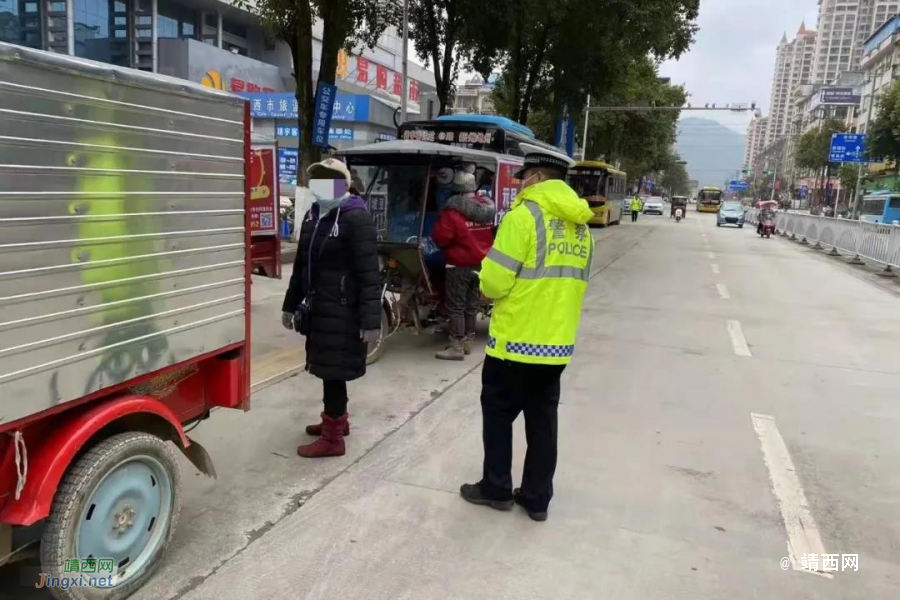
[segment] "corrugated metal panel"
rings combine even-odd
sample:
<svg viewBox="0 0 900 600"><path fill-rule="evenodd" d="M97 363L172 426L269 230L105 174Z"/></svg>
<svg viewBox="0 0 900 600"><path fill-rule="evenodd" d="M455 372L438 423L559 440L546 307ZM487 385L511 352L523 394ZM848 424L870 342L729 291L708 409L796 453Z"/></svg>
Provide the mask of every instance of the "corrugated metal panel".
<svg viewBox="0 0 900 600"><path fill-rule="evenodd" d="M8 422L244 339L244 170L243 103L240 99L160 76L0 44L0 422Z"/></svg>

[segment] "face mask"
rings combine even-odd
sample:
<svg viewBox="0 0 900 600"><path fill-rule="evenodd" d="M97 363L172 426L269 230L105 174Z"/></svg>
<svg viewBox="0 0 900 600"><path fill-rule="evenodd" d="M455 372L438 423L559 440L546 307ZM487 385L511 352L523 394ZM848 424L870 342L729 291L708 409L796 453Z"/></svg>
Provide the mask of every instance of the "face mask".
<svg viewBox="0 0 900 600"><path fill-rule="evenodd" d="M346 180L342 179L312 179L309 183L309 188L314 197L316 202L322 203L337 199L343 199L347 193L348 187Z"/></svg>

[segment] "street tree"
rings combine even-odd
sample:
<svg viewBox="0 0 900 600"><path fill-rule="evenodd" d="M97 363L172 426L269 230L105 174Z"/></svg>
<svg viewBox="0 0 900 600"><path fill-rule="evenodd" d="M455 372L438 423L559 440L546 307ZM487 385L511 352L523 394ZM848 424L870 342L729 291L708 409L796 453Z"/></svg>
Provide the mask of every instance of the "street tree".
<svg viewBox="0 0 900 600"><path fill-rule="evenodd" d="M817 187L819 194L818 201L823 202L825 197L826 179L830 166L829 159L831 140L834 133L840 133L846 128L840 119L830 119L823 122L819 128L805 132L799 139L795 156L795 166L813 175L821 183Z"/></svg>
<svg viewBox="0 0 900 600"><path fill-rule="evenodd" d="M439 105L439 114L446 114L452 105L461 62L472 61L472 52L477 40L483 36L488 40L498 20L504 18L505 12L493 4L485 4L480 0L411 0L409 7L409 33L418 57L431 67L434 73L437 98ZM489 76L491 65L486 66Z"/></svg>
<svg viewBox="0 0 900 600"><path fill-rule="evenodd" d="M892 86L878 101L877 114L867 128L868 136L867 147L868 155L882 157L895 164L895 169L900 159L900 80L894 82Z"/></svg>
<svg viewBox="0 0 900 600"><path fill-rule="evenodd" d="M684 164L677 153L670 152L666 158L666 164L662 171L662 175L659 181L660 186L668 190L670 195L686 195L689 190L689 176Z"/></svg>
<svg viewBox="0 0 900 600"><path fill-rule="evenodd" d="M400 10L396 2L381 0L231 0L234 5L257 15L271 38L284 42L290 48L294 67L293 73L299 110L298 123L301 131L298 181L306 182L306 168L321 158L322 150L312 144L315 103L313 37L313 26L316 19L322 22L322 48L318 66L317 83L335 83L339 53L342 48L349 51L365 46L371 49L388 26L399 22Z"/></svg>
<svg viewBox="0 0 900 600"><path fill-rule="evenodd" d="M497 25L491 28L491 36L479 36L472 41L473 66L479 69L498 63L503 65L503 85L498 92L502 113L526 124L533 111L549 111L556 119L566 109L573 115L581 111L588 93L598 99L636 61L649 57L656 60L680 56L689 46L695 34L699 0L645 0L641 2L622 2L618 0L557 0L550 8L539 0L481 0Z"/></svg>

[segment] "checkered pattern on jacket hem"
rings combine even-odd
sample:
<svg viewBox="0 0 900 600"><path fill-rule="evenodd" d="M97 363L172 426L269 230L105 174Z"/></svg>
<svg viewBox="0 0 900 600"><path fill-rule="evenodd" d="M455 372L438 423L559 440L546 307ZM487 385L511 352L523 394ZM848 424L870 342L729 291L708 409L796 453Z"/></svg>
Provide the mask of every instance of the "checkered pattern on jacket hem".
<svg viewBox="0 0 900 600"><path fill-rule="evenodd" d="M512 342L506 342L506 352L523 356L565 358L573 356L575 345L547 345ZM496 350L496 338L490 337L488 341L488 347Z"/></svg>

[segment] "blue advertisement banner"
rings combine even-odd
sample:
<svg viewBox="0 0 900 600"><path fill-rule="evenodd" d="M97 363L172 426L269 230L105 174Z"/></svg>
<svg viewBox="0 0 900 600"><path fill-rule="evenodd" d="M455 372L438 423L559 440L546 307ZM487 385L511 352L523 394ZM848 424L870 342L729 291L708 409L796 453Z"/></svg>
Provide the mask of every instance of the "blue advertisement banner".
<svg viewBox="0 0 900 600"><path fill-rule="evenodd" d="M315 101L314 119L312 135L312 145L326 148L329 147L329 130L332 118L333 109L335 104L336 86L332 84L325 83L320 81L317 86Z"/></svg>
<svg viewBox="0 0 900 600"><path fill-rule="evenodd" d="M298 119L299 115L298 103L293 92L285 93L241 93L240 95L250 102L251 118ZM368 122L370 100L369 96L348 94L337 92L332 94L333 104L331 118L335 120Z"/></svg>

